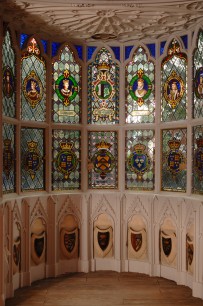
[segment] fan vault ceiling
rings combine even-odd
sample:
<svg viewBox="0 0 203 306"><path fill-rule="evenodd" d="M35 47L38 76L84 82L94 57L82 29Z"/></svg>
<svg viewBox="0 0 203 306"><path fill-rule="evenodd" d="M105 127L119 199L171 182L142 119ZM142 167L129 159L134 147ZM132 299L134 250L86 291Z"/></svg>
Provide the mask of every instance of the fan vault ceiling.
<svg viewBox="0 0 203 306"><path fill-rule="evenodd" d="M46 39L65 40L69 39L80 40L91 42L97 40L124 42L140 39L154 39L165 36L172 33L183 32L203 20L203 0L190 1L174 0L167 1L161 0L132 0L112 1L76 0L74 1L64 0L57 1L53 0L0 0L1 12L6 20L14 25L16 29L27 33L38 34Z"/></svg>

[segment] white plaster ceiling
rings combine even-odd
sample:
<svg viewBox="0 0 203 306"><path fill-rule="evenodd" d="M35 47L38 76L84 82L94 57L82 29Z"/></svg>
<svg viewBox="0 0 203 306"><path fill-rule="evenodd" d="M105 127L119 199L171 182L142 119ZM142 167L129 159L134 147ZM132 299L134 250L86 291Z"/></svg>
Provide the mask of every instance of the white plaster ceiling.
<svg viewBox="0 0 203 306"><path fill-rule="evenodd" d="M88 42L95 41L95 37L99 40L106 40L110 39L114 42L125 42L138 39L154 39L165 36L172 33L182 32L192 27L199 22L203 20L203 0L190 1L176 0L170 0L166 1L162 0L123 0L117 1L113 0L109 1L97 0L71 0L0 0L1 12L6 20L13 23L16 29L29 34L38 34L43 37L49 39L54 39L59 41L68 39L81 40Z"/></svg>

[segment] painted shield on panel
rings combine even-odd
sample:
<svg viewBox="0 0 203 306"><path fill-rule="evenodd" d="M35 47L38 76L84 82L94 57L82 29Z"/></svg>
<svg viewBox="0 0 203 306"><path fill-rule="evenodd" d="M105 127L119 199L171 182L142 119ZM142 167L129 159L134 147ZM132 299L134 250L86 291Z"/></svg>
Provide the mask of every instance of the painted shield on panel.
<svg viewBox="0 0 203 306"><path fill-rule="evenodd" d="M75 246L76 238L76 234L74 233L65 233L64 236L64 245L68 252L71 253L73 250Z"/></svg>
<svg viewBox="0 0 203 306"><path fill-rule="evenodd" d="M168 256L170 255L172 248L172 242L171 238L168 238L162 237L162 247L165 255Z"/></svg>
<svg viewBox="0 0 203 306"><path fill-rule="evenodd" d="M105 251L107 248L109 244L110 236L109 230L108 232L99 232L98 230L98 243L100 247L103 250L101 251Z"/></svg>
<svg viewBox="0 0 203 306"><path fill-rule="evenodd" d="M187 242L187 260L189 265L191 265L193 260L194 248L193 244L191 244Z"/></svg>
<svg viewBox="0 0 203 306"><path fill-rule="evenodd" d="M36 238L34 242L34 246L35 250L36 253L39 258L41 257L44 250L45 245L45 241L44 237L40 237L42 238Z"/></svg>
<svg viewBox="0 0 203 306"><path fill-rule="evenodd" d="M13 247L13 260L16 266L19 266L20 262L21 254L20 245L21 247L20 241L20 237L14 242Z"/></svg>
<svg viewBox="0 0 203 306"><path fill-rule="evenodd" d="M142 236L142 234L141 233L137 234L131 232L131 242L133 249L137 252L141 249L142 245L142 239L143 241Z"/></svg>
<svg viewBox="0 0 203 306"><path fill-rule="evenodd" d="M32 258L36 265L40 264L43 260L45 255L46 241L46 233L44 232L38 235L33 233L31 237L31 242L32 246L31 251Z"/></svg>

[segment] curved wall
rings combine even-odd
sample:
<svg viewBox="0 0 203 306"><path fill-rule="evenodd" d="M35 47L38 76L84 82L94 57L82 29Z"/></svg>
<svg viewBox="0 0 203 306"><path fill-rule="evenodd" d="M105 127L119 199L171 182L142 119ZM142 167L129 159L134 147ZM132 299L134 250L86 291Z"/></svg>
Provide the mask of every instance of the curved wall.
<svg viewBox="0 0 203 306"><path fill-rule="evenodd" d="M202 195L192 195L192 127L203 124L202 118L192 120L192 82L188 82L188 120L176 121L175 126L179 128L187 128L187 181L186 192L165 192L161 191L160 175L161 171L160 157L161 151L161 130L174 127L174 122L161 122L160 116L161 110L160 102L161 98L160 71L161 60L166 56L166 51L160 58L158 52L161 41L156 41L157 54L156 65L156 114L155 123L148 124L147 128L155 129L156 138L155 147L155 191L141 192L125 190L125 165L121 157L118 163L118 190L88 190L87 175L87 131L103 130L117 131L119 135L118 156L125 158L125 131L136 128L136 124L129 125L125 124L125 74L120 74L120 121L119 125L101 126L87 125L87 76L86 72L87 62L81 62L83 70L83 84L82 123L75 125L82 135L81 143L84 153L81 157L81 191L51 192L51 133L53 128L61 128L62 125L51 123L51 103L47 103L47 122L24 122L19 119L20 115L18 109L16 120L1 116L2 121L6 123L14 123L17 127L17 136L16 151L20 152L20 127L40 127L46 130L46 178L46 187L44 192L21 192L20 179L20 156L17 152L17 176L16 193L4 195L1 190L0 223L0 250L0 262L2 267L0 277L0 292L1 298L0 305L4 305L6 298L13 296L15 289L29 285L36 280L51 277L70 272L84 272L100 270L128 271L144 273L154 276L161 276L175 281L179 284L188 285L192 290L194 296L203 298L203 208ZM188 34L188 50L181 46L188 57L188 80L193 80L192 63L192 55L195 48L200 25L193 31L183 34ZM48 68L47 82L51 84L51 54L45 56ZM122 71L129 59L124 60L124 52L125 44L121 48L121 62L117 61ZM14 42L17 58L16 67L20 68L20 53L18 43ZM133 47L130 54L140 45L146 48L146 44L152 42L132 42ZM106 44L98 44L95 54L104 45L114 55L111 48ZM48 102L52 93L50 88L47 93ZM139 124L139 128L145 129L147 124ZM17 85L17 93L20 94L20 81ZM167 38L167 46L174 36ZM20 98L18 97L16 106L20 106ZM148 52L149 59L153 57ZM12 28L13 39L15 36ZM2 143L0 147L2 153ZM67 129L71 126L66 125Z"/></svg>

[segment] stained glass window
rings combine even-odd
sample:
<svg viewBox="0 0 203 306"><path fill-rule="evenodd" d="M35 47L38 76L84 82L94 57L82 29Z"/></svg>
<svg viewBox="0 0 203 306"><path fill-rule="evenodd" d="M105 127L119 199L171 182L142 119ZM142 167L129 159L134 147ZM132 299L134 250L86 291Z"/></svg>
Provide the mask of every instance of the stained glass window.
<svg viewBox="0 0 203 306"><path fill-rule="evenodd" d="M118 149L117 132L112 131L106 132L100 131L98 132L89 132L88 137L89 154L88 173L88 178L89 188L96 189L100 189L111 188L109 189L117 188L118 172Z"/></svg>
<svg viewBox="0 0 203 306"><path fill-rule="evenodd" d="M144 49L140 46L135 52L132 60L126 66L126 120L127 123L150 123L154 122L155 106L155 99L154 95L155 89L155 82L154 78L155 76L154 69L154 65L152 61L149 61L146 53Z"/></svg>
<svg viewBox="0 0 203 306"><path fill-rule="evenodd" d="M97 54L95 61L88 66L88 123L93 124L114 124L119 122L119 68L117 64L113 62L112 57L108 50L103 47Z"/></svg>
<svg viewBox="0 0 203 306"><path fill-rule="evenodd" d="M14 118L16 114L16 108L15 110L16 102L16 92L15 94L16 89L15 78L16 78L15 63L15 55L14 50L12 47L11 37L9 31L7 30L4 38L2 50L2 58L3 74L2 78L3 82L3 93L2 97L3 107L3 115Z"/></svg>
<svg viewBox="0 0 203 306"><path fill-rule="evenodd" d="M21 116L23 120L45 121L46 92L46 70L45 63L43 59L40 55L40 50L38 45L35 39L31 38L28 42L27 46L27 50L22 54L21 63L21 79L22 83L21 98Z"/></svg>
<svg viewBox="0 0 203 306"><path fill-rule="evenodd" d="M175 39L173 39L169 46L168 50L168 54L162 62L161 75L161 83L162 95L161 99L162 99L161 105L162 121L166 122L171 121L184 120L187 116L187 58L185 54L181 52L179 42Z"/></svg>
<svg viewBox="0 0 203 306"><path fill-rule="evenodd" d="M192 175L193 181L193 191L194 193L203 194L203 125L199 126L197 126L193 127L193 177Z"/></svg>
<svg viewBox="0 0 203 306"><path fill-rule="evenodd" d="M15 174L15 126L13 125L4 123L3 126L3 193L8 193L15 192L15 179L16 181Z"/></svg>
<svg viewBox="0 0 203 306"><path fill-rule="evenodd" d="M199 118L203 117L203 31L199 32L197 47L194 53L193 58L193 63L194 79L193 98L193 117L195 118Z"/></svg>
<svg viewBox="0 0 203 306"><path fill-rule="evenodd" d="M79 123L81 119L81 68L79 64L75 61L73 53L67 45L61 50L59 57L53 61L53 121L57 123Z"/></svg>
<svg viewBox="0 0 203 306"><path fill-rule="evenodd" d="M81 159L80 155L81 141L81 135L80 131L70 130L53 130L53 150L52 155L53 153L52 176L52 190L61 190L80 189L81 175L81 165L80 161Z"/></svg>
<svg viewBox="0 0 203 306"><path fill-rule="evenodd" d="M182 192L186 191L186 181L187 153L186 149L187 149L187 129L171 129L169 130L162 130L162 163L161 161L162 168L162 190L169 191L182 191Z"/></svg>
<svg viewBox="0 0 203 306"><path fill-rule="evenodd" d="M126 132L126 189L147 190L154 190L154 163L155 139L153 130L130 130Z"/></svg>
<svg viewBox="0 0 203 306"><path fill-rule="evenodd" d="M44 143L44 130L42 129L26 128L22 128L21 133L21 187L22 191L40 190L44 190L45 186L44 185L45 163L44 158L45 158Z"/></svg>

